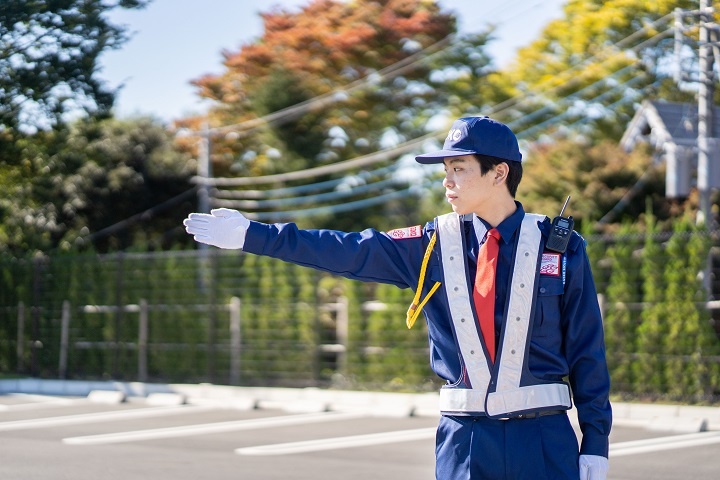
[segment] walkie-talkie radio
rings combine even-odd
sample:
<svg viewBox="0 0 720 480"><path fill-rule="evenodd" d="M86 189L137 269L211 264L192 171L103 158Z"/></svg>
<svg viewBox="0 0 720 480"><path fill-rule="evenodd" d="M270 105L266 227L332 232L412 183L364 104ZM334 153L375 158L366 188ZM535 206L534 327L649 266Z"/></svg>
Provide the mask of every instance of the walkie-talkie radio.
<svg viewBox="0 0 720 480"><path fill-rule="evenodd" d="M573 230L574 223L572 215L566 218L562 216L567 206L571 196L568 196L559 215L554 218L552 222L552 228L545 246L548 249L559 253L563 253L566 251L570 237Z"/></svg>

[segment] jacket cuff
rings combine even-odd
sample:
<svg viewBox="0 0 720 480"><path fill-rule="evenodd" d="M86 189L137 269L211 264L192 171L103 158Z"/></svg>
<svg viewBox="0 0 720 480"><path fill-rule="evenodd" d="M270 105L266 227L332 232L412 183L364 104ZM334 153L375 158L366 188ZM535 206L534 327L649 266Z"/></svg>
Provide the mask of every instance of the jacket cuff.
<svg viewBox="0 0 720 480"><path fill-rule="evenodd" d="M266 224L254 221L251 221L246 233L245 241L242 250L245 252L259 255L263 254L264 249L269 232L272 227L271 225Z"/></svg>
<svg viewBox="0 0 720 480"><path fill-rule="evenodd" d="M583 434L580 451L580 455L595 455L602 456L607 458L609 450L609 438L604 435Z"/></svg>

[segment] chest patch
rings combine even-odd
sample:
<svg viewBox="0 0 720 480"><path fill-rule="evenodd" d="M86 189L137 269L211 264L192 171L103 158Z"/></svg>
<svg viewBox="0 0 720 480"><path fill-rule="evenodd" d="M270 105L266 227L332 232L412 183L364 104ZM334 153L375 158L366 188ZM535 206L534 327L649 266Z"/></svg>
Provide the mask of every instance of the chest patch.
<svg viewBox="0 0 720 480"><path fill-rule="evenodd" d="M560 253L543 253L542 255L540 269L540 274L544 275L555 276L560 276Z"/></svg>
<svg viewBox="0 0 720 480"><path fill-rule="evenodd" d="M422 233L422 229L420 225L416 225L416 226L394 229L387 232L388 235L397 240L401 239L416 238L421 237Z"/></svg>

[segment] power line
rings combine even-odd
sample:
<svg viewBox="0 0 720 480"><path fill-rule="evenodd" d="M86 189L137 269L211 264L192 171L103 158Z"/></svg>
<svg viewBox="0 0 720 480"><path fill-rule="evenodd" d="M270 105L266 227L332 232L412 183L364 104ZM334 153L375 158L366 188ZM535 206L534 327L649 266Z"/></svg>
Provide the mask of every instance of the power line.
<svg viewBox="0 0 720 480"><path fill-rule="evenodd" d="M360 201L311 209L280 212L273 212L277 217L268 217L269 213L255 213L262 218L291 218L296 213L306 215L321 214L333 211L341 212L346 210L344 209L364 208L378 204L373 201ZM587 101L596 102L614 93L621 88L631 86L642 78L640 77L634 77L626 82L619 83L610 89ZM571 115L567 110L547 120L540 125L526 130L520 131L517 135L519 139L527 137L534 133L534 130L543 128L547 124L553 122ZM621 99L605 107L612 108L628 101L628 98L621 98ZM240 205L229 203L217 203L217 206L237 207L242 208ZM285 199L285 204L292 205L294 200L301 201L302 197L298 199ZM575 124L584 123L588 121L587 117L573 123ZM429 186L431 182L423 182L421 186ZM354 192L346 192L351 195ZM387 198L386 196L376 198ZM409 190L402 190L406 192Z"/></svg>
<svg viewBox="0 0 720 480"><path fill-rule="evenodd" d="M209 129L210 134L232 132L238 133L250 131L266 124L276 123L281 119L292 120L299 114L318 109L345 99L348 93L371 86L381 79L391 79L412 69L418 64L424 63L436 57L454 46L458 36L451 34L431 45L422 49L407 57L376 72L370 74L343 87L337 88L330 92L322 94L297 104L258 118L238 123ZM537 1L536 3L498 22L498 26L543 3ZM491 9L489 15L500 8ZM506 3L502 10L507 11Z"/></svg>
<svg viewBox="0 0 720 480"><path fill-rule="evenodd" d="M392 149L377 152L353 159L324 166L293 172L256 177L242 177L214 178L194 177L193 181L200 184L220 186L238 186L280 182L303 179L333 173L337 173L362 167L384 161L417 148L426 141L439 138L445 131L431 133L404 143ZM566 100L594 87L607 80L603 78L559 101ZM642 45L647 45L652 40L656 41L668 32L664 31L643 42ZM527 116L536 116L547 111L549 107L544 107L537 111L527 114ZM627 71L633 65L629 65L615 72L611 76ZM496 113L504 110L493 106L492 110ZM551 91L560 87L555 86ZM522 118L517 122L523 122Z"/></svg>
<svg viewBox="0 0 720 480"><path fill-rule="evenodd" d="M337 94L365 87L379 79L390 78L406 71L415 65L441 54L453 46L454 37L449 36L409 57L374 74L352 83L344 88L308 100L302 103L247 122L210 129L212 133L219 133L256 128L260 125L278 121L285 115L293 115L307 111L311 108L318 108L343 99ZM193 178L194 182L203 185L226 186L240 186L296 180L332 173L337 173L378 163L408 152L418 147L427 141L438 139L445 132L434 132L402 144L396 148L378 152L331 165L291 173L248 178ZM266 212L254 214L258 219L270 220L289 216L316 215L328 213L337 213L379 204L392 199L407 196L418 186L368 199L327 207L322 207L284 212ZM602 51L555 75L566 75L591 62L612 49L617 50L668 19L668 14L616 43L605 46ZM156 213L161 209L167 208L167 203L196 192L197 186L173 199L83 238L90 240L113 233L138 221L146 215ZM529 98L534 93L548 94L576 79L573 77L563 84L557 85L545 91L523 93L492 107L491 113L500 113ZM275 189L275 192L298 190L295 192L318 188L322 183L326 185L339 184L343 179L284 189ZM631 50L638 50L666 34L666 30L635 46ZM535 126L519 132L519 137L525 137L541 127ZM566 116L566 112L545 121L542 125ZM294 197L282 201L287 202L299 199ZM576 93L558 101L562 101L573 97ZM530 114L541 115L537 111ZM421 187L428 186L424 182Z"/></svg>
<svg viewBox="0 0 720 480"><path fill-rule="evenodd" d="M429 187L432 182L423 182L423 183L409 187L405 189L370 198L337 205L281 212L276 212L246 213L246 216L251 219L261 221L276 221L306 216L329 215L346 212L383 204L396 199L404 198L419 191L423 188Z"/></svg>
<svg viewBox="0 0 720 480"><path fill-rule="evenodd" d="M264 190L226 190L214 189L213 194L220 197L243 199L259 199L285 197L291 195L309 193L333 189L342 184L347 182L347 177L342 177L337 179L290 187L286 187ZM360 171L352 176L364 181L389 174L396 171L399 168L397 164L392 165L368 171Z"/></svg>
<svg viewBox="0 0 720 480"><path fill-rule="evenodd" d="M343 99L338 93L345 93L374 84L376 80L392 78L412 68L414 64L425 62L452 47L453 37L446 38L372 75L352 83L344 89L334 91L261 118L237 124L210 129L211 133L221 133L239 128L253 129L263 124L279 121L285 115L296 115L313 108L318 108ZM335 173L376 163L409 151L426 141L438 138L442 133L435 132L405 143L394 149L379 152L336 164L299 172L261 177L264 181L244 182L240 179L202 179L196 183L216 185L244 185L295 180L330 173ZM333 214L379 205L391 200L406 197L423 188L429 187L432 182L424 182L419 185L366 199L335 205L281 212L248 213L248 217L266 221L271 221L291 217ZM197 186L165 202L82 238L89 241L114 233L177 204L197 191ZM297 197L284 199L273 204L270 200L256 202L268 208L277 205L297 204L339 198L353 194L366 193L386 185L391 185L392 180L385 180L361 187L360 191L336 192L306 197L302 201ZM665 21L670 14L657 20L622 40L606 47L595 55L557 74L564 75L590 63L612 48L616 50ZM531 97L532 91L516 96L492 108L493 113L502 112ZM343 179L328 182L274 190L274 193L309 191L323 185L327 186L339 184ZM567 111L528 129L519 131L518 137L526 137L550 123L568 115ZM637 190L647 176L647 171L615 207L620 205ZM666 30L631 48L638 50L665 35L670 30ZM619 87L632 84L641 77L636 77L628 82L616 86L591 100L596 101ZM541 93L547 94L576 79L572 78L566 82ZM547 106L529 114L535 117L547 111ZM576 92L560 100L565 102L581 92ZM574 124L586 122L587 118L574 122ZM621 103L622 99L608 107ZM385 171L386 167L374 172ZM612 76L618 75L618 70Z"/></svg>
<svg viewBox="0 0 720 480"><path fill-rule="evenodd" d="M272 208L287 205L312 203L316 201L323 201L334 200L358 194L367 193L374 185L359 189L361 191L353 190L309 197L299 197L289 198L278 201L243 202L218 200L213 201L214 206L225 206L245 209ZM334 210L326 210L336 208L340 211L348 211L345 209L366 208L362 205L369 205L364 200L326 207L318 207L314 209L298 210L291 212L274 212L281 216L296 213L305 215L320 214ZM609 76L598 80L592 84L560 100L562 102L566 102L582 95L600 85L605 85L608 80L626 73L633 65L629 65L619 69ZM621 88L627 88L640 81L642 77L637 76L627 81L618 83L594 97L584 100L589 103L596 103L611 95ZM518 131L518 138L528 137L536 131L544 128L551 123L571 115L569 109L557 114L541 123L530 128ZM544 113L549 110L546 106L529 115L538 116L534 113ZM391 181L375 182L381 186L389 185ZM257 214L268 219L269 212ZM511 121L509 124L515 131L516 127ZM521 116L517 123L524 123ZM664 32L662 32L655 37L662 36ZM621 103L623 99L615 103Z"/></svg>
<svg viewBox="0 0 720 480"><path fill-rule="evenodd" d="M198 186L192 188L142 212L136 214L128 218L90 234L79 238L84 241L94 241L98 239L112 234L118 231L123 230L142 220L147 220L153 217L158 213L176 205L193 195L197 193Z"/></svg>
<svg viewBox="0 0 720 480"><path fill-rule="evenodd" d="M376 72L370 74L343 87L337 88L332 91L312 98L294 105L255 119L220 127L210 128L209 132L213 134L229 132L237 133L251 131L263 125L274 123L281 119L289 121L309 111L318 110L326 106L342 101L347 98L348 94L354 91L372 86L382 79L390 79L405 72L420 61L426 61L434 51L443 51L445 47L453 41L455 35L448 35L437 42L407 57Z"/></svg>
<svg viewBox="0 0 720 480"><path fill-rule="evenodd" d="M434 132L404 143L394 149L379 152L343 162L296 172L258 177L240 178L216 178L194 177L193 182L204 186L203 191L209 186L243 186L264 183L293 181L331 173L339 173L381 162L421 147L424 142L441 138L444 132ZM258 119L246 123L227 126L212 130L214 133L235 130L244 125L251 129L266 123L275 122L305 111L313 105L318 108L330 101L334 102L342 99L337 95L340 90L336 90L331 98L326 94ZM402 61L385 68L374 78L381 79L384 73L386 79L412 68L415 63L427 61L431 58L442 53L453 46L451 37L446 38L427 48L422 50ZM560 73L565 73L575 70L578 66L588 64L601 53L629 42L650 29L662 23L668 16L665 16L613 45L607 46L596 55ZM491 113L500 113L528 98L531 94L527 93L515 97L492 108ZM368 76L347 86L343 91L347 91L357 88L366 88L372 76ZM546 95L570 82L575 81L577 77L573 77L566 82L557 85L543 93ZM205 132L209 141L210 129ZM648 41L652 41L659 36L655 35Z"/></svg>
<svg viewBox="0 0 720 480"><path fill-rule="evenodd" d="M246 210L257 209L266 209L300 205L325 201L331 201L351 196L367 194L380 190L395 186L400 182L396 179L391 178L345 190L342 190L307 196L278 199L260 200L224 200L214 197L211 201L214 206L218 206L238 208Z"/></svg>
<svg viewBox="0 0 720 480"><path fill-rule="evenodd" d="M610 53L611 50L616 52L632 40L641 36L651 29L654 29L669 18L672 14L668 14L617 42L606 46L597 53L592 56L577 63L564 70L557 73L536 85L536 89L542 87L543 85L557 82L557 77L560 76L570 75L580 68L588 66L603 55ZM517 95L506 100L492 107L491 113L500 113L509 109L521 101L529 97L530 92ZM631 50L637 50L654 42L659 40L673 29L668 28L660 34L656 34L649 39L631 48ZM544 93L552 92L579 80L577 76L569 76L563 83L557 84Z"/></svg>
<svg viewBox="0 0 720 480"><path fill-rule="evenodd" d="M419 147L424 142L438 137L439 132L433 132L410 141L405 142L391 149L383 150L345 161L323 166L292 172L255 177L231 177L221 178L215 177L211 178L194 176L191 180L195 183L203 185L222 186L238 186L285 182L342 172L375 164L398 156Z"/></svg>
<svg viewBox="0 0 720 480"><path fill-rule="evenodd" d="M193 182L206 185L227 186L235 186L277 182L307 178L326 173L334 173L347 169L347 170L368 164L385 159L374 156L383 152L378 152L364 156L361 163L359 158L326 166L299 172L294 172L287 174L270 175L261 177L241 178L204 178L194 177ZM601 54L611 49L615 50L624 45L665 21L671 15L666 15L614 44L608 45L595 55L555 75L564 75L574 71L581 66L585 66L595 59L599 58ZM511 98L492 107L488 113L492 114L501 113L531 96L529 92ZM406 142L399 147L401 153L411 150L428 140L441 137L445 132L434 132L414 140ZM632 50L636 50L659 40L665 36L671 29L668 29L633 47ZM540 93L547 94L578 80L578 76L572 76L565 83L557 84L548 90ZM236 127L244 124L235 124L224 128ZM355 165L356 160L363 165ZM538 85L550 82L550 79ZM261 117L258 121L269 117ZM280 110L278 114L285 110ZM303 103L311 102L312 100Z"/></svg>
<svg viewBox="0 0 720 480"><path fill-rule="evenodd" d="M566 110L552 118L544 121L529 128L518 132L518 137L524 137L529 136L537 131L544 128L551 123L571 115L570 111ZM626 82L617 85L593 98L589 99L588 102L598 101L614 93L620 87L626 87L631 86L643 78L639 76L631 79Z"/></svg>
<svg viewBox="0 0 720 480"><path fill-rule="evenodd" d="M347 191L337 192L309 197L297 197L278 200L272 200L256 202L247 202L228 200L213 200L213 205L247 210L255 208L268 208L311 203L318 201L334 200L350 196L369 193L382 187L390 186L398 182L390 179ZM337 213L354 209L365 208L381 203L381 200L368 199L329 206L286 212L275 212L247 213L256 216L260 219L281 218L289 218L295 214L302 215L318 215L333 212ZM620 83L594 97L587 100L589 102L597 102L613 94L621 88L626 88L640 81L643 77L635 77L625 82ZM567 110L539 124L516 134L520 139L530 136L536 130L543 128L548 124L571 115ZM627 101L627 98L623 98L606 107L611 108ZM381 199L400 198L393 196L389 198L387 194L374 198ZM588 118L584 118L574 124L586 122ZM410 193L411 189L406 189L404 197ZM427 181L422 185L428 185Z"/></svg>

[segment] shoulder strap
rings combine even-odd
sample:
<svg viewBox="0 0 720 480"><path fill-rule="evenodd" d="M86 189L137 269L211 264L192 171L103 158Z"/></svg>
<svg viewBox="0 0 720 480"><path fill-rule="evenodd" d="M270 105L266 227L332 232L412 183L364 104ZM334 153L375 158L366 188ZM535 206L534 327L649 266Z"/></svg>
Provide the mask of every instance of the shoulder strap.
<svg viewBox="0 0 720 480"><path fill-rule="evenodd" d="M421 266L418 283L413 300L406 314L406 325L410 330L422 311L424 306L440 286L442 282L435 282L426 296L422 300L420 299L425 281L427 265L437 240L437 226L436 230L433 234L424 254L423 260ZM450 213L436 218L436 226L440 218L456 214Z"/></svg>

